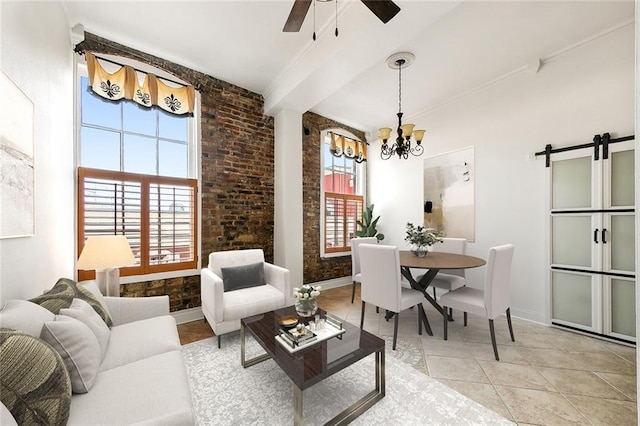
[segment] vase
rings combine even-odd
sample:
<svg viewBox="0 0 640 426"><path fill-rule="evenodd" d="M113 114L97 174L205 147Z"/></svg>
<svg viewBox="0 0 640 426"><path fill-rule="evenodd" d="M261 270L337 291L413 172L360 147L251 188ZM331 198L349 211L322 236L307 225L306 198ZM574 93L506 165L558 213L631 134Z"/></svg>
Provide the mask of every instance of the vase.
<svg viewBox="0 0 640 426"><path fill-rule="evenodd" d="M315 298L311 299L297 300L295 304L295 308L298 315L302 317L310 317L314 316L317 310L317 300Z"/></svg>
<svg viewBox="0 0 640 426"><path fill-rule="evenodd" d="M426 256L428 252L428 248L426 247L418 247L413 252L416 256L421 258Z"/></svg>

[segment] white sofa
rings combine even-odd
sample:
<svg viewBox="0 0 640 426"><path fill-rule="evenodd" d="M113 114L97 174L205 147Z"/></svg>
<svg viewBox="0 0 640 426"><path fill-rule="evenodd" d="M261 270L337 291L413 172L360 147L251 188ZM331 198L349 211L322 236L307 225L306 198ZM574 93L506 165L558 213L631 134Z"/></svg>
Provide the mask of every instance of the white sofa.
<svg viewBox="0 0 640 426"><path fill-rule="evenodd" d="M262 249L245 249L216 252L210 253L208 267L201 269L201 302L203 314L217 336L219 348L221 335L240 329L240 319L288 306L293 304L289 270L264 261L264 253ZM230 268L259 263L264 263L264 279L265 285L261 285L232 291L224 291L222 268Z"/></svg>
<svg viewBox="0 0 640 426"><path fill-rule="evenodd" d="M67 425L182 425L195 424L190 389L175 320L169 313L169 296L137 298L100 297L100 301L107 309L113 321L108 346L100 364L95 382L89 392L72 395ZM42 309L53 316L49 311L28 301L8 301L0 303L0 327L21 330L32 335L38 334L43 325L35 323L48 316L38 310L38 315L24 313ZM82 283L94 293L98 289L94 282ZM4 415L9 411L3 406Z"/></svg>

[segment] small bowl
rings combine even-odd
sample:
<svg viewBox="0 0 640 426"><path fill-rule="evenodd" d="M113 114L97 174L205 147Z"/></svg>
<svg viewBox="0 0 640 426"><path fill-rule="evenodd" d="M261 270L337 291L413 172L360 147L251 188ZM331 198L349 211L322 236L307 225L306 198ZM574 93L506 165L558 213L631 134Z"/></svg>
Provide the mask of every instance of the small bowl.
<svg viewBox="0 0 640 426"><path fill-rule="evenodd" d="M291 328L295 327L298 323L299 322L298 317L294 315L289 315L291 316L284 316L280 318L278 322L280 326L281 326L288 329Z"/></svg>

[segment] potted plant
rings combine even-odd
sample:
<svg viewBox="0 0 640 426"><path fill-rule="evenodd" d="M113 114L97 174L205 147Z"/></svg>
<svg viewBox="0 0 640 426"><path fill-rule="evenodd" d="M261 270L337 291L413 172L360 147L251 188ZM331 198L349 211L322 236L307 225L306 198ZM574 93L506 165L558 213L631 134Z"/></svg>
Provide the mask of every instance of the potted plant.
<svg viewBox="0 0 640 426"><path fill-rule="evenodd" d="M370 204L372 205L366 207L362 214L362 221L359 220L356 222L359 228L356 231L356 237L376 237L379 242L385 238L384 234L377 232L376 226L380 216L373 219L373 212L374 204Z"/></svg>
<svg viewBox="0 0 640 426"><path fill-rule="evenodd" d="M427 253L429 247L434 244L442 241L441 235L435 228L426 228L420 225L415 226L411 223L407 223L405 240L415 249L411 250L419 257L424 257Z"/></svg>

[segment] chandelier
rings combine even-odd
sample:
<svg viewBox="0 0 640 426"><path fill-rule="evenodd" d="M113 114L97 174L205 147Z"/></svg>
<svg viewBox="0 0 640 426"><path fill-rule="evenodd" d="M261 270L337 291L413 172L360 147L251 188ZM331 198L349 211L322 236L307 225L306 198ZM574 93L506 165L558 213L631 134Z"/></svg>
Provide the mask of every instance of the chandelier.
<svg viewBox="0 0 640 426"><path fill-rule="evenodd" d="M401 76L402 68L411 65L416 56L408 52L401 52L392 55L387 59L387 63L390 68L398 69L399 77L398 113L397 114L398 119L397 136L394 143L390 146L387 143L391 135L392 129L388 127L379 129L379 137L382 141L381 152L381 159L386 160L397 154L399 158L407 159L409 154L416 156L420 156L425 151L421 144L425 130L414 130L415 124L402 124L402 120L401 97L402 93ZM415 147L411 147L411 136L414 136L416 143Z"/></svg>

